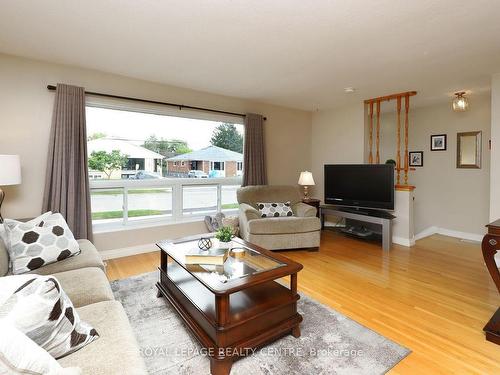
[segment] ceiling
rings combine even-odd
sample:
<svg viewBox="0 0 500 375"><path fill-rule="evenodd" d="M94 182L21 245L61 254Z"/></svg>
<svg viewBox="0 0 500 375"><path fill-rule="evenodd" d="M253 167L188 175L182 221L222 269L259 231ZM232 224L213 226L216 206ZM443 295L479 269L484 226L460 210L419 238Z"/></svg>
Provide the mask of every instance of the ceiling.
<svg viewBox="0 0 500 375"><path fill-rule="evenodd" d="M275 0L271 1L243 0L64 0L2 0L0 7L0 52L99 70L177 86L308 110L332 108L372 97L408 90L418 90L416 99L420 105L446 99L455 91L465 89L475 93L489 90L491 73L500 72L500 0L429 0L407 1L381 0ZM343 89L349 86L356 87L355 93L346 94Z"/></svg>

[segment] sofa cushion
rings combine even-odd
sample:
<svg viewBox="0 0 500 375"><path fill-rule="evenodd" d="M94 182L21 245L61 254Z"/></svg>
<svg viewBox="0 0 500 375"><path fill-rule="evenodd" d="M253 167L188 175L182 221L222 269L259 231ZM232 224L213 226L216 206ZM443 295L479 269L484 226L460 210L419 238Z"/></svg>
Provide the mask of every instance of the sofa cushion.
<svg viewBox="0 0 500 375"><path fill-rule="evenodd" d="M119 301L105 301L78 308L77 311L82 319L93 325L100 334L100 338L93 343L70 355L58 360L63 367L77 366L81 368L84 375L114 375L131 374L136 375L143 374L147 374L144 362L142 358L134 335L125 312Z"/></svg>
<svg viewBox="0 0 500 375"><path fill-rule="evenodd" d="M105 271L105 266L95 246L89 240L77 240L81 251L80 254L63 260L56 263L49 264L29 273L34 273L46 275L77 269L89 267L97 267Z"/></svg>
<svg viewBox="0 0 500 375"><path fill-rule="evenodd" d="M92 267L88 267L79 269L57 273L53 275L58 280L75 307L85 306L90 304L105 301L112 301L114 298L109 282L105 274L100 268Z"/></svg>
<svg viewBox="0 0 500 375"><path fill-rule="evenodd" d="M3 321L14 326L40 346L51 354L54 358L58 358L78 350L96 340L99 336L93 327L82 321L60 284L54 276L30 275L15 275L0 278L0 315Z"/></svg>
<svg viewBox="0 0 500 375"><path fill-rule="evenodd" d="M248 232L252 234L290 234L310 232L315 231L319 231L321 227L320 220L315 217L307 217L303 218L295 217L282 217L278 218L269 218L250 220L248 223Z"/></svg>
<svg viewBox="0 0 500 375"><path fill-rule="evenodd" d="M249 186L238 189L237 196L238 203L245 203L250 205L253 207L257 207L257 202L290 202L292 205L301 201L301 195L297 186L264 185L262 186Z"/></svg>

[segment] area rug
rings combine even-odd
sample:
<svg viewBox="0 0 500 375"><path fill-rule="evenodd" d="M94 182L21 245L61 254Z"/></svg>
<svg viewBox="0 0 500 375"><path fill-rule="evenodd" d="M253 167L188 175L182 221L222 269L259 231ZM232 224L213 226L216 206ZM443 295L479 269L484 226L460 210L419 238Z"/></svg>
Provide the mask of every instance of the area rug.
<svg viewBox="0 0 500 375"><path fill-rule="evenodd" d="M304 319L301 325L301 337L297 339L290 335L282 338L263 348L257 349L254 353L235 362L231 370L231 375L248 375L345 374L353 375L362 374L384 374L411 352L407 349L346 317L340 313L302 294L297 306ZM150 374L209 374L209 361L203 349L165 298L156 298L157 271L145 274L112 282L111 286L115 296L123 305L134 330L144 359Z"/></svg>

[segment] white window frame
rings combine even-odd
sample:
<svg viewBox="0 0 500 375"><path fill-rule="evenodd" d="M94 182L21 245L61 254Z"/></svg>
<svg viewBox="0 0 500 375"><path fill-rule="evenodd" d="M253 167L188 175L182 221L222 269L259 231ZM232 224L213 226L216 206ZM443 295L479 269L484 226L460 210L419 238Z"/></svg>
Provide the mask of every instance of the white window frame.
<svg viewBox="0 0 500 375"><path fill-rule="evenodd" d="M197 220L202 220L205 215L183 215L182 187L196 185L217 185L217 213L222 210L221 196L222 186L241 185L242 181L241 177L201 179L186 179L146 180L90 180L90 189L117 188L123 189L123 218L112 223L93 223L94 233L101 233L115 230L132 229L139 227L148 227ZM93 107L133 112L212 121L244 125L244 120L239 116L235 116L183 109L181 110L167 106L138 102L134 102L117 99L89 96L86 100L86 107ZM163 216L157 217L153 216L131 221L128 220L128 190L132 188L172 187L172 215L167 217ZM236 213L238 209L233 210L225 210L225 212L232 212ZM178 162L174 162L174 166L178 166ZM225 163L223 162L223 170L225 170Z"/></svg>

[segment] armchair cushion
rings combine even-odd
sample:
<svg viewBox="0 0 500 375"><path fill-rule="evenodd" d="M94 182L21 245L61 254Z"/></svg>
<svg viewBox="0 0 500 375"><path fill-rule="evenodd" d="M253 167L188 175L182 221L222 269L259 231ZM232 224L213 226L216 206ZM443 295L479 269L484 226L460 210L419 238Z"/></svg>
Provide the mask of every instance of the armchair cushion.
<svg viewBox="0 0 500 375"><path fill-rule="evenodd" d="M321 227L320 220L315 217L282 217L278 218L265 218L252 220L247 223L248 227L248 232L251 234L292 234L319 231Z"/></svg>
<svg viewBox="0 0 500 375"><path fill-rule="evenodd" d="M261 217L260 212L255 208L245 203L241 203L239 208L240 214L240 218L246 219L246 221L249 221L255 219L260 219Z"/></svg>
<svg viewBox="0 0 500 375"><path fill-rule="evenodd" d="M253 207L257 207L257 202L290 202L292 205L301 201L300 193L298 187L294 186L266 185L261 186L248 186L238 189L237 196L238 203L245 203Z"/></svg>
<svg viewBox="0 0 500 375"><path fill-rule="evenodd" d="M292 206L292 209L294 213L297 217L316 217L317 211L315 207L305 204L306 203L299 202Z"/></svg>

